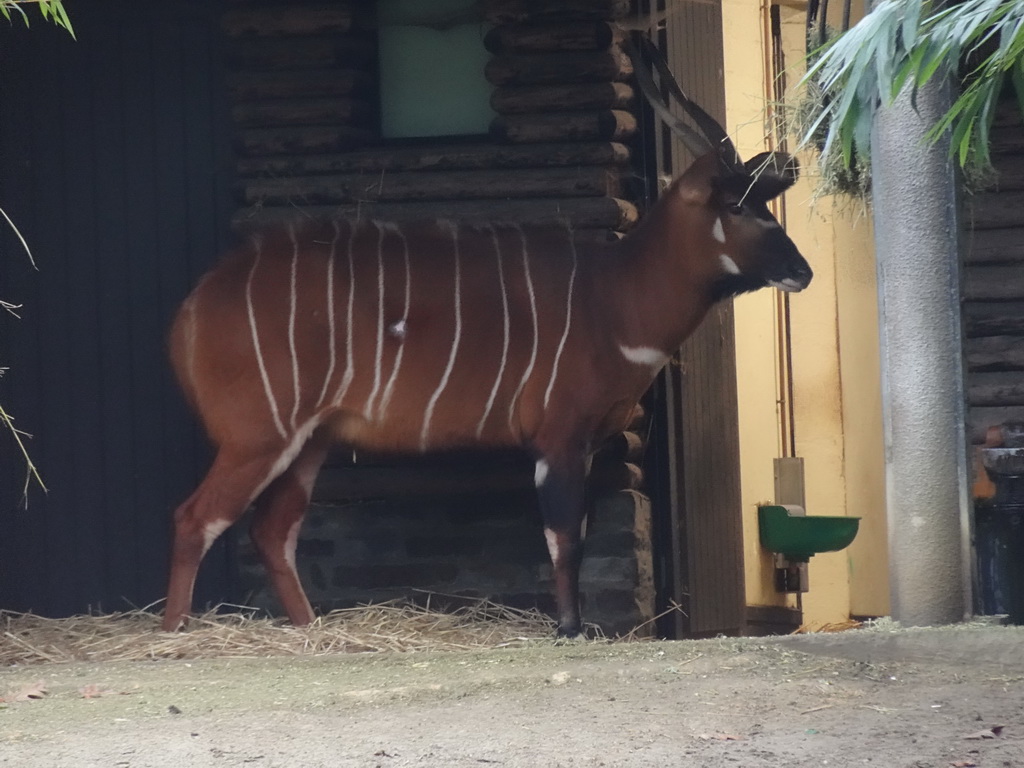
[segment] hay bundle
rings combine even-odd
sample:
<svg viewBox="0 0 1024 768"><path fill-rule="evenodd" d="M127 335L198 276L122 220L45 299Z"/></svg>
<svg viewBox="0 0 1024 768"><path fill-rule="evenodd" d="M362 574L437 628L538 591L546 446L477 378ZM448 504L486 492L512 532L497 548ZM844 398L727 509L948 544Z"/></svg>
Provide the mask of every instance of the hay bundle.
<svg viewBox="0 0 1024 768"><path fill-rule="evenodd" d="M232 612L215 609L192 619L186 631L167 634L159 629L160 616L146 610L55 619L10 612L0 612L0 665L51 663L78 661L139 661L144 660L315 655L377 651L443 651L501 647L553 637L555 622L536 611L521 611L483 600L446 613L405 601L391 602L333 611L306 627L295 627L270 619L255 617L253 611L234 606Z"/></svg>

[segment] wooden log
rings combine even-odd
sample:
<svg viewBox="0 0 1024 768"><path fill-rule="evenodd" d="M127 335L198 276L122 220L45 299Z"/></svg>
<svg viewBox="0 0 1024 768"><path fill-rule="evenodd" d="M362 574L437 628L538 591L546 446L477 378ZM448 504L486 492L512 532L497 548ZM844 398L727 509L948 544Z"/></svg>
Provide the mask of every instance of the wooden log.
<svg viewBox="0 0 1024 768"><path fill-rule="evenodd" d="M377 139L373 132L358 127L342 126L307 126L303 127L253 128L241 130L236 141L236 147L239 153L246 156L336 152L365 145Z"/></svg>
<svg viewBox="0 0 1024 768"><path fill-rule="evenodd" d="M1024 261L1024 227L1012 227L1006 228L979 230L967 234L965 238L966 252L965 257L968 265L1015 262Z"/></svg>
<svg viewBox="0 0 1024 768"><path fill-rule="evenodd" d="M615 46L605 51L590 53L557 53L538 55L512 55L495 57L485 65L485 76L490 83L497 86L618 81L628 80L632 76L633 68L630 59L619 47Z"/></svg>
<svg viewBox="0 0 1024 768"><path fill-rule="evenodd" d="M968 301L978 301L989 300L1000 301L1024 299L1024 280L1021 280L1022 272L1020 265L1007 266L974 264L966 270L963 293L963 298Z"/></svg>
<svg viewBox="0 0 1024 768"><path fill-rule="evenodd" d="M585 112L550 113L500 116L491 122L491 135L497 139L517 143L533 143L555 141L620 140L628 138L636 133L638 125L634 114L621 110L604 110Z"/></svg>
<svg viewBox="0 0 1024 768"><path fill-rule="evenodd" d="M973 406L968 409L967 422L967 431L969 439L973 444L982 444L985 440L986 433L990 427L996 427L1009 422L1024 422L1024 406Z"/></svg>
<svg viewBox="0 0 1024 768"><path fill-rule="evenodd" d="M1012 191L1024 189L1024 155L1010 154L993 158L993 162L998 175L988 189L992 191ZM1024 129L1018 128L1017 131L1024 131Z"/></svg>
<svg viewBox="0 0 1024 768"><path fill-rule="evenodd" d="M627 230L637 223L639 215L635 206L628 201L609 197L575 197L565 198L510 200L479 200L391 203L364 203L335 206L284 206L278 207L256 206L238 211L233 218L233 225L241 229L272 222L295 220L296 215L329 217L333 216L403 222L431 220L442 218L477 224L499 223L563 225L567 223L577 229L606 229Z"/></svg>
<svg viewBox="0 0 1024 768"><path fill-rule="evenodd" d="M967 206L967 223L976 230L1005 227L1024 226L1024 192L1018 191L1011 192L987 192L978 194L969 199Z"/></svg>
<svg viewBox="0 0 1024 768"><path fill-rule="evenodd" d="M630 162L630 151L624 144L613 142L567 143L514 145L480 144L432 145L424 147L379 148L350 153L242 158L237 163L238 175L245 177L264 175L275 176L299 176L320 174L368 173L435 170L476 170L579 166L624 166Z"/></svg>
<svg viewBox="0 0 1024 768"><path fill-rule="evenodd" d="M233 122L238 127L268 127L278 125L351 125L368 127L373 120L374 110L368 102L347 98L307 98L303 99L283 99L236 103L231 110Z"/></svg>
<svg viewBox="0 0 1024 768"><path fill-rule="evenodd" d="M630 13L631 5L630 0L550 0L540 3L535 0L487 0L485 7L486 20L495 24L549 19L606 20L614 20L624 18Z"/></svg>
<svg viewBox="0 0 1024 768"><path fill-rule="evenodd" d="M968 338L965 343L965 354L969 372L977 372L1007 370L1024 370L1024 337L1013 335Z"/></svg>
<svg viewBox="0 0 1024 768"><path fill-rule="evenodd" d="M1024 152L1024 130L1018 125L1007 125L993 128L990 134L990 151L995 155L1011 154ZM998 163L998 158L992 158Z"/></svg>
<svg viewBox="0 0 1024 768"><path fill-rule="evenodd" d="M231 37L257 36L261 37L280 36L337 34L348 32L352 24L352 9L341 3L330 4L292 5L233 9L225 13L222 19L222 30Z"/></svg>
<svg viewBox="0 0 1024 768"><path fill-rule="evenodd" d="M501 115L517 114L534 112L599 109L625 109L636 99L634 89L628 84L620 82L603 82L568 85L522 86L510 86L497 88L492 93L490 101L492 108Z"/></svg>
<svg viewBox="0 0 1024 768"><path fill-rule="evenodd" d="M280 204L289 202L316 205L379 201L383 202L588 196L617 195L621 192L621 173L616 169L596 167L572 168L524 169L513 174L500 170L488 171L396 172L371 174L316 176L276 179L270 178L250 180L244 184L244 199L247 204Z"/></svg>
<svg viewBox="0 0 1024 768"><path fill-rule="evenodd" d="M230 69L280 70L318 68L328 68L336 66L355 66L359 68L369 68L372 64L377 50L373 41L347 36L302 38L301 45L290 39L238 39L230 41L226 47L226 59Z"/></svg>
<svg viewBox="0 0 1024 768"><path fill-rule="evenodd" d="M594 51L607 49L622 34L606 21L576 21L541 24L529 23L507 24L492 28L484 37L484 46L493 54L561 52L574 51Z"/></svg>
<svg viewBox="0 0 1024 768"><path fill-rule="evenodd" d="M968 375L968 403L973 406L1024 406L1024 371L998 371L996 372L973 372Z"/></svg>
<svg viewBox="0 0 1024 768"><path fill-rule="evenodd" d="M969 337L976 337L1006 335L1017 335L1024 336L1024 302L966 302L964 306L965 333Z"/></svg>
<svg viewBox="0 0 1024 768"><path fill-rule="evenodd" d="M356 69L326 69L271 72L230 72L226 77L229 96L236 101L253 101L282 98L340 97L372 93L376 90L376 79L368 72Z"/></svg>

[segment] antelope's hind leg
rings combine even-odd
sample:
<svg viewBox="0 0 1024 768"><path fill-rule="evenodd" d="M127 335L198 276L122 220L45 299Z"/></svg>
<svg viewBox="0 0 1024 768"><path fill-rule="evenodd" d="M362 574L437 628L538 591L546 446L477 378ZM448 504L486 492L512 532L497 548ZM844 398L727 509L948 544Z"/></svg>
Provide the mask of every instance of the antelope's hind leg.
<svg viewBox="0 0 1024 768"><path fill-rule="evenodd" d="M183 625L191 609L194 585L198 568L203 557L220 534L240 518L256 496L279 472L278 463L285 449L253 455L220 448L211 468L197 489L174 513L174 534L168 592L162 628L166 631L175 631Z"/></svg>
<svg viewBox="0 0 1024 768"><path fill-rule="evenodd" d="M582 536L585 511L586 457L582 454L560 461L544 458L537 460L535 479L544 526L544 531L553 567L554 589L558 618L558 635L562 637L574 637L580 634L581 625L579 589L579 574L582 557Z"/></svg>
<svg viewBox="0 0 1024 768"><path fill-rule="evenodd" d="M268 486L257 501L251 529L251 537L262 559L275 591L291 622L298 627L313 622L314 614L302 586L296 570L295 553L299 531L309 503L312 487L327 454L329 441L317 433L303 448L291 465Z"/></svg>

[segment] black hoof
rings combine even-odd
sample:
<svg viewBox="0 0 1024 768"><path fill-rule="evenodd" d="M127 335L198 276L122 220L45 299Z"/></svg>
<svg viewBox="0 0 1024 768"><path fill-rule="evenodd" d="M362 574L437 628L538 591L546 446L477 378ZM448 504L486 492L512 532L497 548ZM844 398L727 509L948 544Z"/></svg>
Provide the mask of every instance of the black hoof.
<svg viewBox="0 0 1024 768"><path fill-rule="evenodd" d="M579 624L560 625L559 624L557 631L557 637L560 639L574 639L581 636L581 628Z"/></svg>

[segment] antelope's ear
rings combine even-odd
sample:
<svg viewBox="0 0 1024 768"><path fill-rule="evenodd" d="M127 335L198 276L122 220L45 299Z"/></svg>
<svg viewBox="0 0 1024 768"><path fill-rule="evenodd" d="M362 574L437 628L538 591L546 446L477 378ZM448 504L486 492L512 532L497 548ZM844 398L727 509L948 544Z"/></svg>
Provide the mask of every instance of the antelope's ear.
<svg viewBox="0 0 1024 768"><path fill-rule="evenodd" d="M705 205L712 199L719 170L718 159L716 153L708 152L695 160L685 172L679 177L674 185L675 191L686 202L693 205Z"/></svg>
<svg viewBox="0 0 1024 768"><path fill-rule="evenodd" d="M762 152L745 162L744 166L746 171L753 179L759 195L766 199L771 199L781 194L790 188L799 179L799 164L796 158L782 152Z"/></svg>

